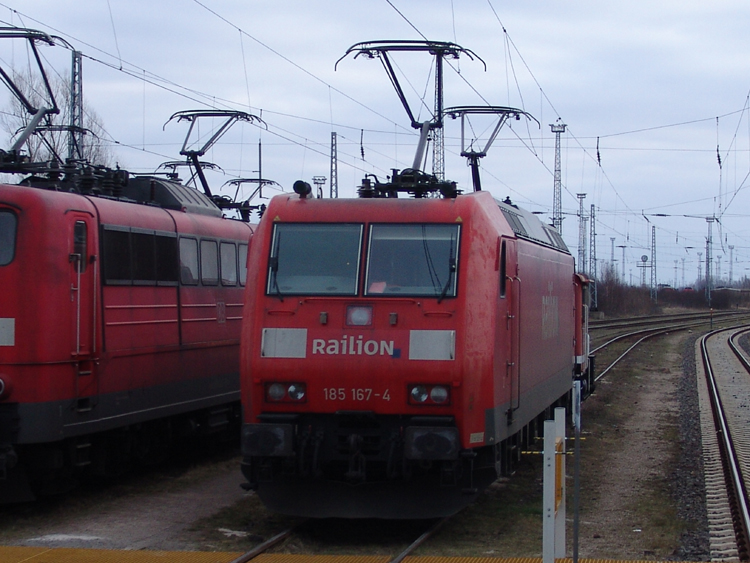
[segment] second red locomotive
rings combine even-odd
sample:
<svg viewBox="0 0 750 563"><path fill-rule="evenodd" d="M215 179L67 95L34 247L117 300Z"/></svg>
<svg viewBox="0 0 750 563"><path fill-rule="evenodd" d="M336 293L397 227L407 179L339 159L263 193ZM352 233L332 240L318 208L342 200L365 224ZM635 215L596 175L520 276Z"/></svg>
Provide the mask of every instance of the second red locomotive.
<svg viewBox="0 0 750 563"><path fill-rule="evenodd" d="M254 236L250 254L241 350L243 474L268 508L283 513L315 517L427 518L452 514L476 498L482 489L510 468L524 441L535 434L552 407L567 402L574 378L587 379L585 280L575 273L573 259L558 233L531 214L481 191L438 198L397 198L389 186L375 194L366 182L360 199L322 200L299 194L273 198Z"/></svg>
<svg viewBox="0 0 750 563"><path fill-rule="evenodd" d="M89 191L38 175L27 178L26 185L0 185L0 479L0 501L28 500L27 479L36 493L67 490L81 474L118 474L134 461L159 459L177 436L213 432L237 424L239 416L238 351L247 250L253 227L247 223L226 218L210 198L177 182L157 177L128 178L122 174Z"/></svg>

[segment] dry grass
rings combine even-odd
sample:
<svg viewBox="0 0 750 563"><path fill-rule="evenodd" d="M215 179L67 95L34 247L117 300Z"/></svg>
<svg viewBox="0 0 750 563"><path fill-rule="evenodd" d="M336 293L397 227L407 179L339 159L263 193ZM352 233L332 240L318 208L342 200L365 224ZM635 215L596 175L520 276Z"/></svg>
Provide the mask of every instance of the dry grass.
<svg viewBox="0 0 750 563"><path fill-rule="evenodd" d="M595 520L611 516L621 525L616 543L620 553L609 556L650 559L670 557L679 547L681 534L687 525L678 518L676 504L669 478L677 464L680 453L678 416L667 408L660 408L676 392L675 371L680 369L680 365L673 365L675 348L681 350L682 335L649 341L630 356L616 372L602 380L594 396L584 404L583 414L587 440L582 448L582 481L581 520ZM606 475L617 470L618 458L634 465L631 470L622 472L627 480L607 479ZM601 506L603 502L612 503L619 491L603 490L604 486L619 488L621 505ZM649 430L641 431L642 422L633 417L647 417ZM580 540L594 545L598 539L596 535Z"/></svg>

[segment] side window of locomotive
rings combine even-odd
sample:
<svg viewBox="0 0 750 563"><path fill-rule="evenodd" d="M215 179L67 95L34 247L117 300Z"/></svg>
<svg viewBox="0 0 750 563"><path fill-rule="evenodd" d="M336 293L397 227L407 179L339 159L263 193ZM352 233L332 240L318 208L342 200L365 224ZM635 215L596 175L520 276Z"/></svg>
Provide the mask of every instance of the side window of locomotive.
<svg viewBox="0 0 750 563"><path fill-rule="evenodd" d="M236 247L234 243L220 242L220 258L221 280L223 286L237 286L237 260Z"/></svg>
<svg viewBox="0 0 750 563"><path fill-rule="evenodd" d="M183 285L197 285L199 277L198 262L198 244L196 239L181 237L179 241L180 280Z"/></svg>
<svg viewBox="0 0 750 563"><path fill-rule="evenodd" d="M175 234L170 233L168 234L155 234L155 240L156 262L156 279L158 284L165 285L174 285L178 280L178 252Z"/></svg>
<svg viewBox="0 0 750 563"><path fill-rule="evenodd" d="M138 232L134 229L131 233L131 240L133 271L133 279L136 284L141 285L152 285L156 278L156 261L154 235L151 233Z"/></svg>
<svg viewBox="0 0 750 563"><path fill-rule="evenodd" d="M0 210L0 266L8 265L14 258L17 229L17 218L15 214L8 210Z"/></svg>
<svg viewBox="0 0 750 563"><path fill-rule="evenodd" d="M102 256L104 281L108 285L176 285L178 278L178 261L176 235L170 232L157 232L149 230L110 225L102 227ZM75 252L86 256L86 223L80 222L81 230L76 224L75 243ZM82 267L85 269L85 260Z"/></svg>
<svg viewBox="0 0 750 563"><path fill-rule="evenodd" d="M269 261L266 292L270 295L341 295L348 296L357 294L359 267L361 252L363 226L359 224L330 224L312 223L306 224L281 223L275 224Z"/></svg>
<svg viewBox="0 0 750 563"><path fill-rule="evenodd" d="M109 226L102 229L102 237L103 241L102 250L104 277L105 283L112 285L132 284L130 241L130 233L128 228L121 228Z"/></svg>
<svg viewBox="0 0 750 563"><path fill-rule="evenodd" d="M216 241L210 240L202 240L200 246L201 283L204 285L218 285L218 253Z"/></svg>
<svg viewBox="0 0 750 563"><path fill-rule="evenodd" d="M76 221L74 225L73 236L73 255L72 259L76 260L79 273L85 272L87 264L87 224L83 221Z"/></svg>
<svg viewBox="0 0 750 563"><path fill-rule="evenodd" d="M460 230L459 225L447 224L376 224L371 227L365 286L365 294L370 296L387 295L429 296L440 298L456 297L458 254Z"/></svg>
<svg viewBox="0 0 750 563"><path fill-rule="evenodd" d="M239 252L239 281L241 286L245 286L247 275L247 264L248 244L239 244L238 248Z"/></svg>

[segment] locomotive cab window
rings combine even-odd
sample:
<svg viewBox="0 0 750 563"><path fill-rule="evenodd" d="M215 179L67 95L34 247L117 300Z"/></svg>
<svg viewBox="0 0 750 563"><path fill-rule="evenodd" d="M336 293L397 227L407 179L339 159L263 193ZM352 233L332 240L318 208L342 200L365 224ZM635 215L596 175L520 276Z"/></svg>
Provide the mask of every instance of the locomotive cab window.
<svg viewBox="0 0 750 563"><path fill-rule="evenodd" d="M17 227L17 218L15 214L8 210L0 210L0 266L8 265L14 258Z"/></svg>
<svg viewBox="0 0 750 563"><path fill-rule="evenodd" d="M275 224L268 269L267 286L266 290L268 295L357 295L357 290L363 226L359 224L288 224Z"/></svg>
<svg viewBox="0 0 750 563"><path fill-rule="evenodd" d="M365 294L369 296L386 295L425 296L435 297L439 299L456 296L456 280L460 229L459 225L447 224L376 224L371 227L365 289Z"/></svg>

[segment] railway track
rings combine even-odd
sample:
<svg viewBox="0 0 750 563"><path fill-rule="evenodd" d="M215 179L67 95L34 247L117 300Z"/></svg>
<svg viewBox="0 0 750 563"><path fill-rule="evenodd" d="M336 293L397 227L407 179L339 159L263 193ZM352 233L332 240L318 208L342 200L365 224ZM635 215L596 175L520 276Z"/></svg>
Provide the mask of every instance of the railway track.
<svg viewBox="0 0 750 563"><path fill-rule="evenodd" d="M230 562L232 563L246 563L266 552L298 531L309 521L303 520L295 525L277 534L245 553ZM401 563L406 557L410 555L421 545L435 535L438 531L451 517L445 517L431 521L425 531L423 532L404 549L395 556L390 559L388 563Z"/></svg>
<svg viewBox="0 0 750 563"><path fill-rule="evenodd" d="M641 327L645 327L667 323L681 323L695 321L709 321L714 320L718 321L746 315L746 312L738 311L702 311L698 312L691 312L659 315L655 315L621 318L617 319L593 320L589 320L589 329L593 331L599 331L607 329L616 329Z"/></svg>
<svg viewBox="0 0 750 563"><path fill-rule="evenodd" d="M738 559L745 561L750 560L750 515L747 483L750 483L750 363L736 342L741 334L748 332L750 328L746 327L713 331L702 338L699 346L705 383L698 386L701 393L701 414L704 442L704 458L712 558L721 560Z"/></svg>
<svg viewBox="0 0 750 563"><path fill-rule="evenodd" d="M735 325L739 322L750 321L750 314L746 312L731 312L731 314L717 315L711 315L707 313L659 316L646 323L647 328L631 329L637 326L642 326L645 319L639 318L634 325L626 319L608 325L605 332L604 327L590 328L592 335L592 354L602 355L601 359L597 358L597 365L602 359L607 362L605 368L600 367L594 381L602 378L642 342L651 338L665 335L678 330L690 330L713 325L725 325L729 323Z"/></svg>

